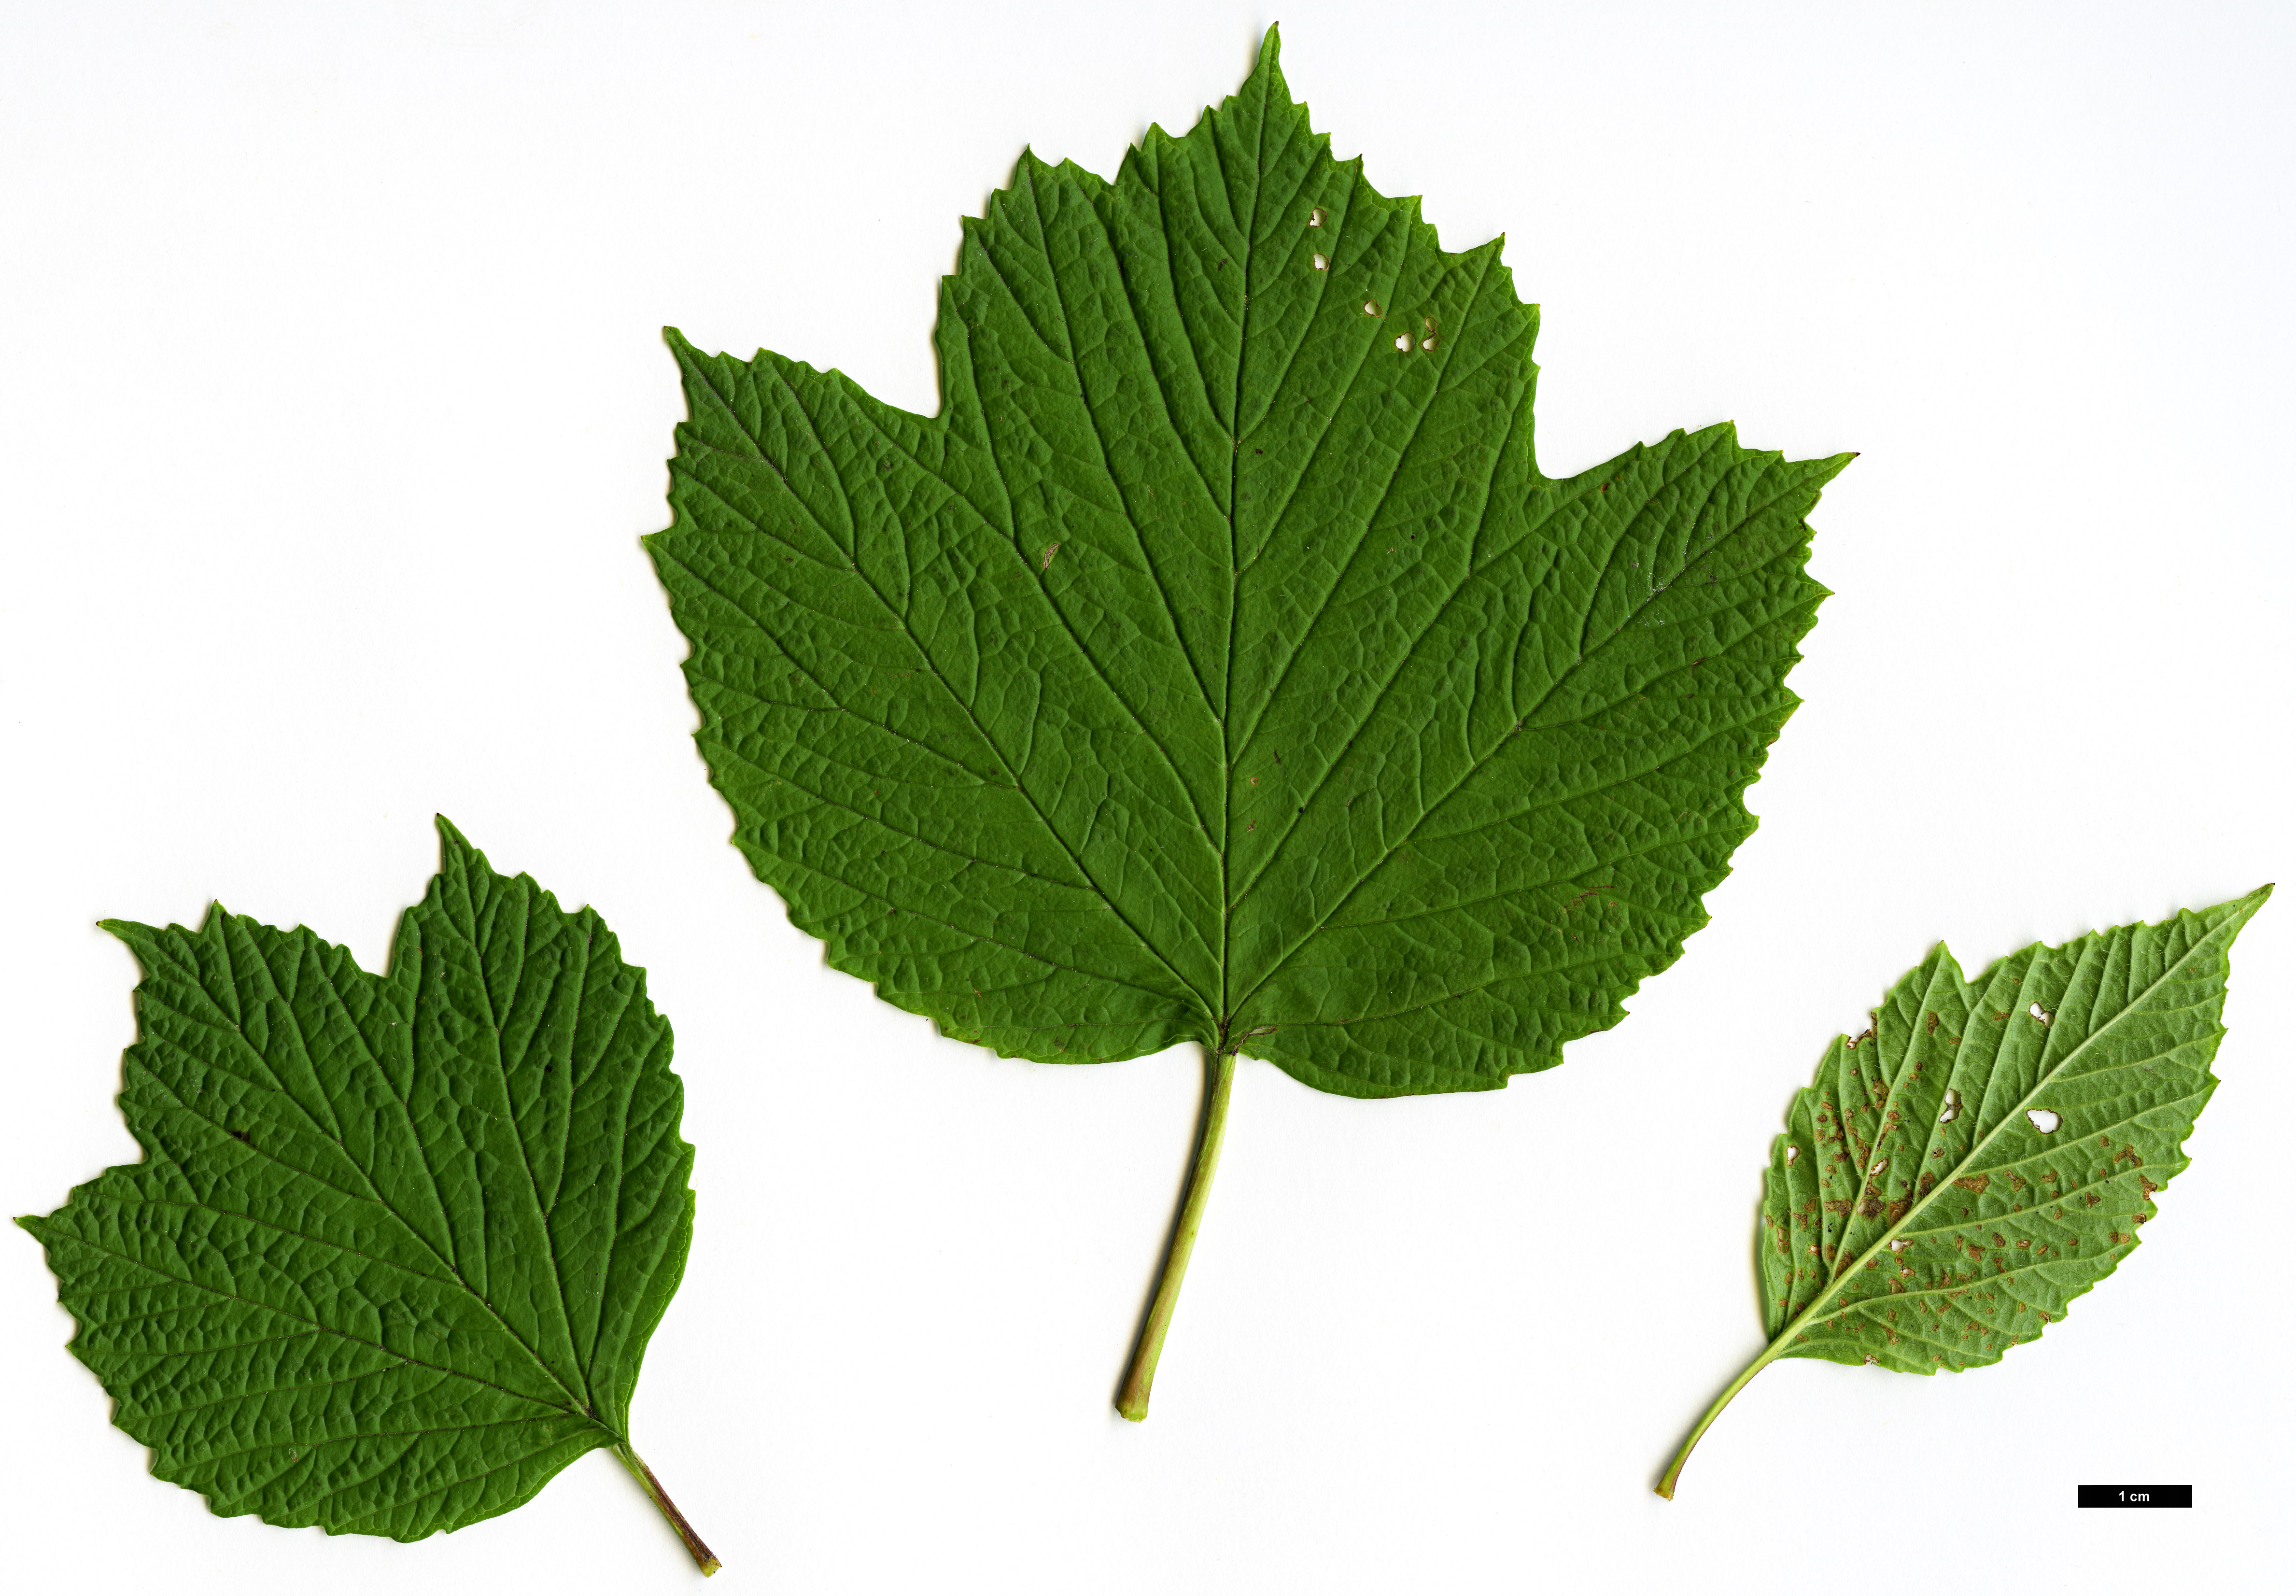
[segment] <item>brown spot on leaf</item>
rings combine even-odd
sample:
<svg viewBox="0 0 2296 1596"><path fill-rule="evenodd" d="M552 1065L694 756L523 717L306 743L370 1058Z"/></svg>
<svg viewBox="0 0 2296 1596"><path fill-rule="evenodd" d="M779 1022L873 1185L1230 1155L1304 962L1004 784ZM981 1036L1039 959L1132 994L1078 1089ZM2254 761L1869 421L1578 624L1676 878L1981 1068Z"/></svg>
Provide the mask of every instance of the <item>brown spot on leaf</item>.
<svg viewBox="0 0 2296 1596"><path fill-rule="evenodd" d="M1958 1187L1977 1195L1982 1195L1989 1186L1991 1178L1989 1173L1980 1173L1976 1175L1957 1178L1954 1183Z"/></svg>

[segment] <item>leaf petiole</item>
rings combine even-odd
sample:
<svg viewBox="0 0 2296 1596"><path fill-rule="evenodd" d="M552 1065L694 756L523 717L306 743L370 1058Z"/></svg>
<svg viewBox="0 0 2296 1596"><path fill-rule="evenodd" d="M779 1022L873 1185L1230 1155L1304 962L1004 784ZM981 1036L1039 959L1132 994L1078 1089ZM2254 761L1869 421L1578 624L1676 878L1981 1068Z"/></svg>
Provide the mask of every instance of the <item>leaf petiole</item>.
<svg viewBox="0 0 2296 1596"><path fill-rule="evenodd" d="M1235 1063L1234 1048L1218 1050L1207 1047L1204 1102L1193 1165L1154 1294L1144 1318L1136 1350L1116 1400L1117 1411L1127 1419L1138 1423L1146 1417L1153 1378L1219 1159Z"/></svg>
<svg viewBox="0 0 2296 1596"><path fill-rule="evenodd" d="M721 1568L721 1562L697 1534L649 1468L626 1443L613 1445L609 1449L639 1485L681 1539L703 1576L712 1575Z"/></svg>
<svg viewBox="0 0 2296 1596"><path fill-rule="evenodd" d="M1776 1356L1776 1348L1784 1343L1781 1336L1726 1386L1698 1420L1673 1458L1660 1481L1654 1486L1656 1495L1672 1501L1677 1479L1694 1447L1709 1427L1740 1391Z"/></svg>

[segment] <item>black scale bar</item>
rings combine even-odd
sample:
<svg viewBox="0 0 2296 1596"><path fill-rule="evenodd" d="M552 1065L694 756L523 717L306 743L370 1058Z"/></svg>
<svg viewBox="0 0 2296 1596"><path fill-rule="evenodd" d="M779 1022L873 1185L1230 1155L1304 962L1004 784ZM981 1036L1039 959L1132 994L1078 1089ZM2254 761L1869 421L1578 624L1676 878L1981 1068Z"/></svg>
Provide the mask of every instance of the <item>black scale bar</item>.
<svg viewBox="0 0 2296 1596"><path fill-rule="evenodd" d="M2189 1485L2083 1485L2079 1486L2079 1507L2083 1508L2192 1508L2194 1488Z"/></svg>

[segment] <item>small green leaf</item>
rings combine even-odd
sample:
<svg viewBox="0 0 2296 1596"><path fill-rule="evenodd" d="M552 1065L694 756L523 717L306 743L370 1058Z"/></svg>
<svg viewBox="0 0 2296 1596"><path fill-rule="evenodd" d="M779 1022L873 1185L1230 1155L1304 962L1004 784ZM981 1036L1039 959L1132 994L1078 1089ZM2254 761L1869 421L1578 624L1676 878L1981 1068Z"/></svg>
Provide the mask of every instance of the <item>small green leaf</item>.
<svg viewBox="0 0 2296 1596"><path fill-rule="evenodd" d="M1836 1038L1772 1146L1756 1246L1768 1346L1700 1419L1657 1489L1669 1498L1691 1449L1721 1410L1761 1368L1780 1358L1809 1357L1925 1374L1998 1362L2009 1348L2037 1338L2137 1246L2137 1230L2157 1213L2152 1197L2188 1165L2181 1146L2218 1082L2211 1074L2234 938L2270 894L2269 884L2234 902L2013 953L1969 983L1942 943L1892 990L1862 1036Z"/></svg>
<svg viewBox="0 0 2296 1596"><path fill-rule="evenodd" d="M1153 127L1111 182L1027 155L964 236L939 298L940 414L928 419L882 405L848 379L777 355L709 356L670 332L690 407L671 465L673 526L647 541L686 638L701 753L736 819L735 843L836 966L957 1038L1047 1063L1117 1060L1193 1041L1207 1052L1209 1111L1191 1193L1209 1176L1232 1057L1242 1050L1324 1090L1366 1098L1497 1088L1623 1016L1622 999L1677 958L1753 819L1741 800L1796 700L1783 684L1824 590L1805 574L1808 509L1849 457L1800 462L1741 448L1728 424L1674 435L1564 480L1541 474L1531 448L1536 309L1519 301L1497 240L1447 254L1412 201L1377 193L1289 95L1272 29L1245 87L1177 139Z"/></svg>
<svg viewBox="0 0 2296 1596"><path fill-rule="evenodd" d="M114 1423L152 1450L155 1475L203 1493L217 1514L414 1540L517 1508L577 1456L605 1446L639 1479L708 1573L717 1565L628 1446L628 1408L645 1345L681 1279L692 1231L691 1148L678 1135L683 1089L670 1067L671 1032L594 911L566 912L529 877L503 878L442 817L443 865L422 902L404 916L387 975L368 975L343 948L213 909L200 930L106 922L137 955L139 1041L125 1053L120 1109L146 1156L80 1186L53 1214L18 1221L41 1241L78 1329L70 1346L114 1398Z"/></svg>

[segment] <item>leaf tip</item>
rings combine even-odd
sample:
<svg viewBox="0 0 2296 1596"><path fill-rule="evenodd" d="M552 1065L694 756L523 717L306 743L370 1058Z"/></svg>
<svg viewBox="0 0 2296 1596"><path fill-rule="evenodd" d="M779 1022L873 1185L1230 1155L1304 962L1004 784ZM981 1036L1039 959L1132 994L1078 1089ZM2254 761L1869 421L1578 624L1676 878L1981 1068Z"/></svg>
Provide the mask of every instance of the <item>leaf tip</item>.
<svg viewBox="0 0 2296 1596"><path fill-rule="evenodd" d="M2249 893L2226 905L2231 911L2230 917L2235 935L2270 898L2276 884L2266 883Z"/></svg>
<svg viewBox="0 0 2296 1596"><path fill-rule="evenodd" d="M2219 927L2229 926L2232 934L2236 935L2272 896L2276 883L2266 883L2243 895L2224 901L2209 908L2179 911L2178 918L2188 914L2200 916Z"/></svg>
<svg viewBox="0 0 2296 1596"><path fill-rule="evenodd" d="M440 873L442 876L451 868L458 868L483 878L495 878L496 874L485 854L475 846L447 816L434 812L434 823L440 839Z"/></svg>

